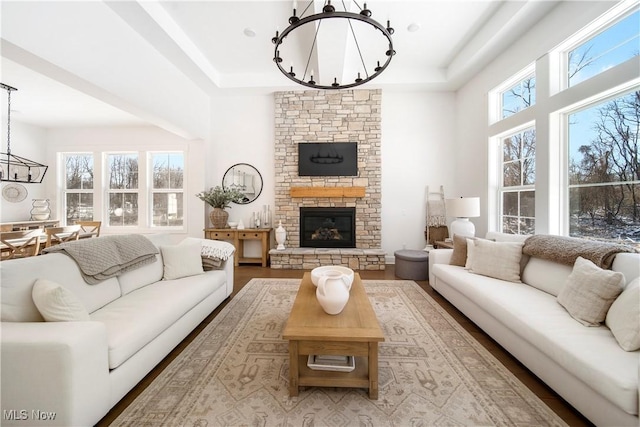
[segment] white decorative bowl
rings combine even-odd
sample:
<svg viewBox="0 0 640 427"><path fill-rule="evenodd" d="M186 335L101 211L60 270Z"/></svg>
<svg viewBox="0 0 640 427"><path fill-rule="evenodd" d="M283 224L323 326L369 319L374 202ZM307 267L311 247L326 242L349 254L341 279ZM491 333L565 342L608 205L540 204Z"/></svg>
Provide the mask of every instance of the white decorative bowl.
<svg viewBox="0 0 640 427"><path fill-rule="evenodd" d="M337 271L347 276L349 281L349 287L353 283L354 277L354 271L349 268L341 266L323 266L315 268L311 272L311 277L312 283L317 287L320 277L326 274L330 271Z"/></svg>
<svg viewBox="0 0 640 427"><path fill-rule="evenodd" d="M236 229L238 225L238 222L228 222L229 227L233 229Z"/></svg>

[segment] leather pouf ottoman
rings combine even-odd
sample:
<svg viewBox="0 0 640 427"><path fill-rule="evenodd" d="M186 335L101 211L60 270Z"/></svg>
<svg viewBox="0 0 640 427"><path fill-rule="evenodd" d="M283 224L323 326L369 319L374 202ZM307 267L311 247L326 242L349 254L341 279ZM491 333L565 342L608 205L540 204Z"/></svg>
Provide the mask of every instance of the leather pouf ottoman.
<svg viewBox="0 0 640 427"><path fill-rule="evenodd" d="M399 250L394 253L395 257L395 275L400 278L414 280L428 280L428 252L421 250Z"/></svg>

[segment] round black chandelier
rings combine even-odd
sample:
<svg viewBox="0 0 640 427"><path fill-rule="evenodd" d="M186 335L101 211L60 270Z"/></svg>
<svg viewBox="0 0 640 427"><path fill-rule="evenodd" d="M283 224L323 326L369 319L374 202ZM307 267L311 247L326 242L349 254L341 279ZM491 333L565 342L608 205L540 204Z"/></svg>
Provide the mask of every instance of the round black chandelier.
<svg viewBox="0 0 640 427"><path fill-rule="evenodd" d="M336 11L330 0L325 2L322 12L306 16L303 16L314 2L311 0L300 17L296 16L295 4L292 15L288 21L290 25L282 32L277 31L272 40L275 46L273 59L280 71L289 79L304 86L319 89L348 89L367 83L382 73L387 67L396 53L393 47L391 36L394 32L388 20L386 27L371 18L372 12L367 7L366 2L363 9L354 1L355 5L360 9L359 13L348 12L343 0L344 11ZM358 53L357 64L358 71L349 82L341 82L342 79L335 75L331 76L332 82L321 83L314 80L316 78L321 79L318 75L314 76L314 70L312 64L313 53L318 51L318 35L324 22L330 19L346 20L348 27L347 31ZM294 70L293 60L287 69L282 65L288 61L280 55L286 37L296 30L302 33L301 27L312 22L316 23L313 38L303 70ZM370 62L368 66L361 45L356 36L354 24L363 27L360 23L365 23L364 27L371 26L374 30L373 35L378 38L378 30L384 39L378 40L377 47L382 47L382 52L372 54L379 59ZM358 37L369 36L363 29ZM329 46L327 50L333 50L336 46ZM370 56L371 52L366 52Z"/></svg>

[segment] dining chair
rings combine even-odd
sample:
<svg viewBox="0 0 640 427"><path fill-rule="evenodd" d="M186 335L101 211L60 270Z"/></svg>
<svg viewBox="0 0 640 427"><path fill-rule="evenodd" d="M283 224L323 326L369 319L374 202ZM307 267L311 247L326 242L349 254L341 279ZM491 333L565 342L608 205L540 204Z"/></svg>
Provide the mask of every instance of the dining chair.
<svg viewBox="0 0 640 427"><path fill-rule="evenodd" d="M50 246L66 242L78 240L81 230L81 225L71 225L73 226L54 227L50 227L45 229L46 235L47 233L47 238L45 247L50 247Z"/></svg>
<svg viewBox="0 0 640 427"><path fill-rule="evenodd" d="M74 225L80 225L81 228L79 237L80 239L84 238L99 237L101 228L101 221L76 221Z"/></svg>
<svg viewBox="0 0 640 427"><path fill-rule="evenodd" d="M6 260L39 255L40 247L40 240L43 235L41 228L36 230L14 231L0 233L0 260Z"/></svg>

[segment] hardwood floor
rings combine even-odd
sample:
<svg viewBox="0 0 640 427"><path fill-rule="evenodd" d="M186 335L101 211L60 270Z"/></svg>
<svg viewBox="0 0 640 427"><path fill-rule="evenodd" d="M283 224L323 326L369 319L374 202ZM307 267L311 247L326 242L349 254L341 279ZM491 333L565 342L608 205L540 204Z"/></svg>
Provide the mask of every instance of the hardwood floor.
<svg viewBox="0 0 640 427"><path fill-rule="evenodd" d="M541 381L480 329L436 292L432 290L427 281L416 282L479 342L490 352L525 385L531 390L570 426L594 426L592 424ZM100 427L108 426L169 364L216 316L229 300L223 303L210 315L187 337L131 391L96 425ZM304 270L274 270L257 266L245 266L235 268L234 289L231 299L253 278L302 278ZM387 265L386 271L359 271L362 280L377 279L392 280L396 279L393 265Z"/></svg>

